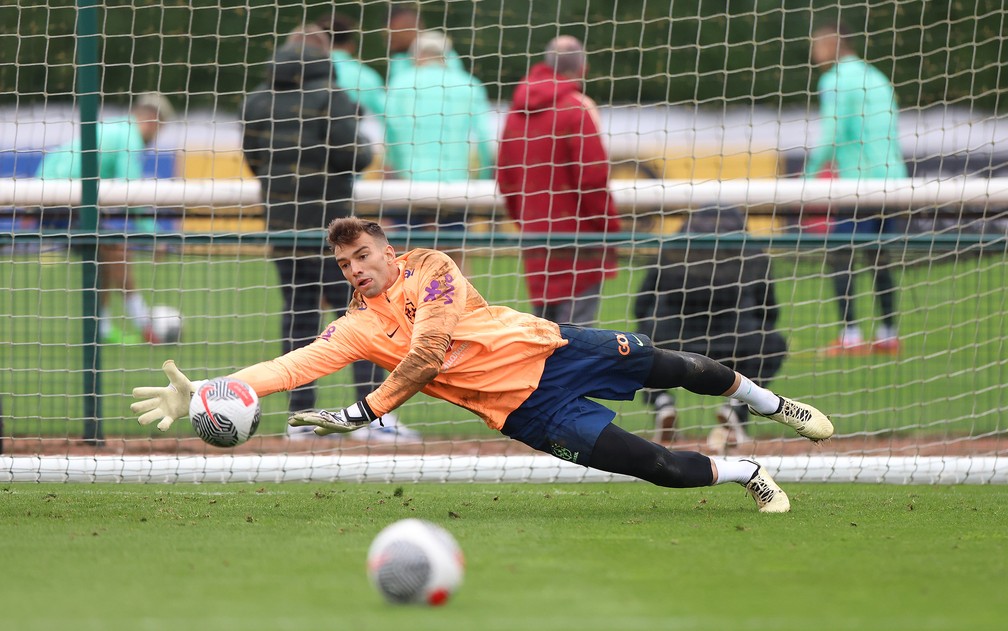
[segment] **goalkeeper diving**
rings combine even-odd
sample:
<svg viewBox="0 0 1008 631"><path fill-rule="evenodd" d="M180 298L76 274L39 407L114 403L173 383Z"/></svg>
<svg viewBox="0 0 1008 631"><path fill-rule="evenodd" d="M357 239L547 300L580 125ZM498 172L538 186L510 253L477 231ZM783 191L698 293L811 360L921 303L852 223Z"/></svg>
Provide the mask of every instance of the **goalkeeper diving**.
<svg viewBox="0 0 1008 631"><path fill-rule="evenodd" d="M557 458L599 470L636 477L663 487L688 488L735 482L745 487L763 513L789 511L789 499L764 468L754 461L713 458L692 451L671 451L612 424L616 413L588 397L610 400L631 400L639 389L680 387L699 394L732 398L748 405L754 413L785 424L812 441L828 440L834 432L830 420L816 408L778 395L753 383L750 379L703 355L655 348L646 336L634 332L559 325L506 307L489 305L446 253L418 248L398 257L379 224L351 217L334 220L328 227L328 240L338 265L355 291L346 314L330 324L312 344L239 371L230 376L248 383L260 397L298 387L364 359L391 371L386 380L365 398L342 409L300 412L288 418L291 426L314 426L316 434L345 433L364 428L421 392L474 412L491 428ZM157 423L162 432L187 412L196 387L169 359L163 366L169 386L135 388L133 409L142 425Z"/></svg>

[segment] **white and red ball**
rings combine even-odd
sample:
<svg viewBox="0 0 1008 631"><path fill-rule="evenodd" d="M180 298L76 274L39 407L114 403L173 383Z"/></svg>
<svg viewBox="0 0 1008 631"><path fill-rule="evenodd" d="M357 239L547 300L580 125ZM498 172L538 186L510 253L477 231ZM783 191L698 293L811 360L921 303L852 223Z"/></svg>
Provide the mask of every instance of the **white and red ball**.
<svg viewBox="0 0 1008 631"><path fill-rule="evenodd" d="M417 519L405 519L393 523L385 528L375 537L368 552L367 569L370 580L388 602L396 604L414 604L443 605L461 584L464 573L464 557L461 549L452 535L445 529L428 521Z"/></svg>
<svg viewBox="0 0 1008 631"><path fill-rule="evenodd" d="M182 332L183 322L181 314L178 310L172 307L164 305L158 305L151 308L150 317L150 331L156 343L176 343L180 341Z"/></svg>
<svg viewBox="0 0 1008 631"><path fill-rule="evenodd" d="M254 435L258 428L261 416L261 410L258 397L255 391L245 382L227 377L222 377L206 381L199 386L191 400L189 410L190 421L196 434L205 442L213 446L225 448L240 445Z"/></svg>

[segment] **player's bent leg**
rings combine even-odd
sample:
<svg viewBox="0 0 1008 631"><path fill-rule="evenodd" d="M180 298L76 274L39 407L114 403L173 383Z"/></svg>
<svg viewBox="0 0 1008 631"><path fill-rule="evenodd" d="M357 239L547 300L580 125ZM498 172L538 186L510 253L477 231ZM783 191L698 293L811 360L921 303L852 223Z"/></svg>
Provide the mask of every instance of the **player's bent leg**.
<svg viewBox="0 0 1008 631"><path fill-rule="evenodd" d="M651 371L644 385L651 388L682 387L697 394L728 396L748 404L752 412L792 427L800 435L813 441L820 441L830 438L834 431L833 425L827 416L813 406L782 397L756 385L746 377L710 358L692 353L655 349Z"/></svg>
<svg viewBox="0 0 1008 631"><path fill-rule="evenodd" d="M708 486L717 483L736 482L743 486L753 498L760 512L774 513L787 512L790 508L789 498L760 464L749 460L734 461L714 460L698 452L682 451L671 451L628 432L611 423L601 433L592 450L588 466L599 470L633 476L659 486L671 488L690 488ZM714 469L719 471L719 477L715 480Z"/></svg>
<svg viewBox="0 0 1008 631"><path fill-rule="evenodd" d="M721 395L733 387L736 377L734 370L708 357L699 354L655 348L651 370L643 386L649 388L665 389L679 387L698 394L716 396Z"/></svg>
<svg viewBox="0 0 1008 631"><path fill-rule="evenodd" d="M710 458L697 452L681 451L672 451L629 432L613 424L609 424L600 434L592 450L588 466L595 469L635 477L663 487L674 488L689 488L709 486L714 482Z"/></svg>

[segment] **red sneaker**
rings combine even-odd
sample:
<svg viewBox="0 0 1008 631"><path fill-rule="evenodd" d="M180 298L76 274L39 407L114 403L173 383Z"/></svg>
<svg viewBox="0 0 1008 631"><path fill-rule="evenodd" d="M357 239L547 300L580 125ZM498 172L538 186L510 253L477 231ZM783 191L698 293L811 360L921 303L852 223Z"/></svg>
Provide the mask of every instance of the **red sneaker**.
<svg viewBox="0 0 1008 631"><path fill-rule="evenodd" d="M898 355L901 350L901 344L898 338L894 337L889 338L874 340L871 346L871 353L883 355Z"/></svg>
<svg viewBox="0 0 1008 631"><path fill-rule="evenodd" d="M853 343L845 341L843 338L839 338L823 351L823 354L828 357L849 356L864 356L871 353L871 346L867 343L863 342Z"/></svg>

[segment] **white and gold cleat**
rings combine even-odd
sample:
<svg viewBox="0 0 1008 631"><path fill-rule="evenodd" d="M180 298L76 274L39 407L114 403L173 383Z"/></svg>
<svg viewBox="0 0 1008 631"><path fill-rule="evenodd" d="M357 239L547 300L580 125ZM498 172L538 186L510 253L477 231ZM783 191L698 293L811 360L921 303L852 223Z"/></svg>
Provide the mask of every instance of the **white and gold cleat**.
<svg viewBox="0 0 1008 631"><path fill-rule="evenodd" d="M813 406L788 399L781 396L781 405L777 412L770 414L761 414L750 407L750 411L754 414L768 418L786 425L794 429L798 434L815 442L826 440L833 436L834 428L829 418Z"/></svg>
<svg viewBox="0 0 1008 631"><path fill-rule="evenodd" d="M757 469L748 483L743 485L755 501L760 512L767 513L782 513L789 512L790 508L789 498L762 466L751 460L745 460L756 465Z"/></svg>

